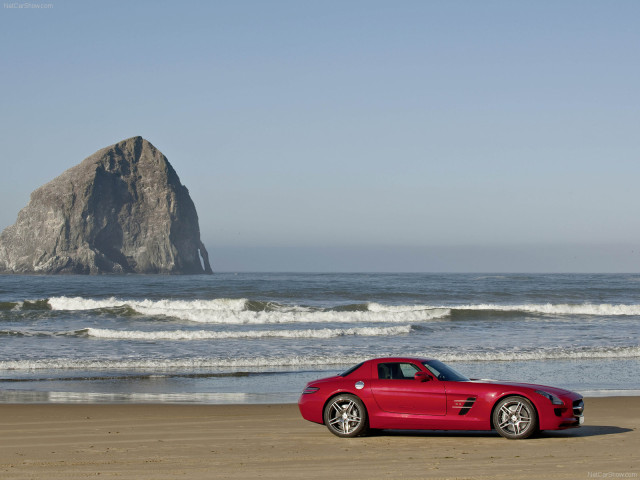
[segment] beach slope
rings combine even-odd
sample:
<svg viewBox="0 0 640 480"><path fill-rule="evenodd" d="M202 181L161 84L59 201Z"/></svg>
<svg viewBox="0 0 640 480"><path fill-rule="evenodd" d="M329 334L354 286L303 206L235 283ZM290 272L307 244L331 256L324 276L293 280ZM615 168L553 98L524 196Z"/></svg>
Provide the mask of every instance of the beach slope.
<svg viewBox="0 0 640 480"><path fill-rule="evenodd" d="M579 429L544 433L536 438L520 441L506 440L493 433L431 432L384 432L364 438L340 439L330 434L324 427L302 420L295 405L25 405L0 405L0 479L66 479L89 478L172 479L316 478L389 479L458 478L499 479L550 478L554 479L611 478L612 473L639 478L640 397L614 397L586 399L586 425Z"/></svg>

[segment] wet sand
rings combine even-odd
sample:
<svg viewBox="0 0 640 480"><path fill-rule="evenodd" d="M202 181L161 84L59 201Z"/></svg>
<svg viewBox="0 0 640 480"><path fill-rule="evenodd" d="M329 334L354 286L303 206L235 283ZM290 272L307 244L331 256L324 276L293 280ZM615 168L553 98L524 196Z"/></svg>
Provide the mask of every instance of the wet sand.
<svg viewBox="0 0 640 480"><path fill-rule="evenodd" d="M470 479L542 479L640 478L640 397L586 398L584 427L558 432L546 432L535 438L519 441L506 440L494 433L432 432L383 432L369 437L341 439L330 434L325 427L303 421L295 405L7 405L0 405L0 479L48 479L111 478L138 479L229 479L278 478L421 479L425 478Z"/></svg>

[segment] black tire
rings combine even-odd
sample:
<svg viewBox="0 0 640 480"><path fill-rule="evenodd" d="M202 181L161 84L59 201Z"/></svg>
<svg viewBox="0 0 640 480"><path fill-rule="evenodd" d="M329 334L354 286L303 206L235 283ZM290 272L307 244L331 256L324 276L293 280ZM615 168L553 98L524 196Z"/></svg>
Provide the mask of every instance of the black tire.
<svg viewBox="0 0 640 480"><path fill-rule="evenodd" d="M356 396L349 394L340 394L330 399L324 409L323 415L324 423L331 433L339 437L346 438L354 437L366 433L368 426L368 421L366 409L362 401Z"/></svg>
<svg viewBox="0 0 640 480"><path fill-rule="evenodd" d="M528 399L520 396L510 396L500 400L496 405L493 412L493 425L496 431L502 436L509 439L523 439L528 438L534 434L538 428L538 416L534 406Z"/></svg>

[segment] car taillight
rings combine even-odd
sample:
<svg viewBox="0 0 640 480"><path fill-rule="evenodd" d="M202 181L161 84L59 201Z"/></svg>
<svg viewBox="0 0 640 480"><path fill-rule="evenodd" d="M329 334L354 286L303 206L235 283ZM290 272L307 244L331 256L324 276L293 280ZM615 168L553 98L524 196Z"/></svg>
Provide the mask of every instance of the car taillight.
<svg viewBox="0 0 640 480"><path fill-rule="evenodd" d="M311 394L316 392L320 389L317 387L311 387L307 386L303 391L302 393L305 394Z"/></svg>

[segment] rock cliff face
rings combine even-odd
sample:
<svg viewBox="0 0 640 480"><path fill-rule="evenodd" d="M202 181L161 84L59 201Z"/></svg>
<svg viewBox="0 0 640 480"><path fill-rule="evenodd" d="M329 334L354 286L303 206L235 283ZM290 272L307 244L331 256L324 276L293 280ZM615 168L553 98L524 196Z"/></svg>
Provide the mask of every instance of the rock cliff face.
<svg viewBox="0 0 640 480"><path fill-rule="evenodd" d="M27 206L21 210L16 223L4 230L0 236L0 273L72 273L87 274L110 273L155 273L180 274L211 273L208 254L200 239L198 218L194 204L166 157L149 142L140 137L133 137L98 151L50 182L34 191Z"/></svg>

